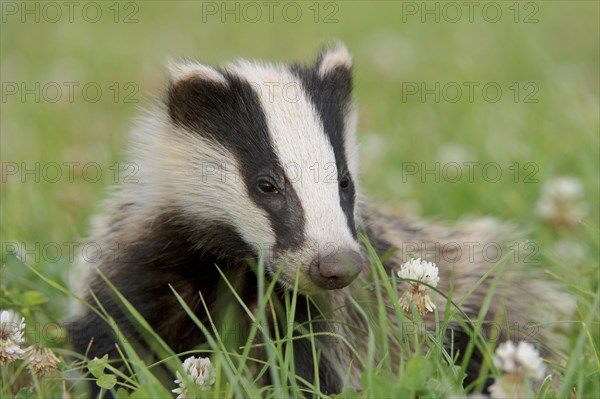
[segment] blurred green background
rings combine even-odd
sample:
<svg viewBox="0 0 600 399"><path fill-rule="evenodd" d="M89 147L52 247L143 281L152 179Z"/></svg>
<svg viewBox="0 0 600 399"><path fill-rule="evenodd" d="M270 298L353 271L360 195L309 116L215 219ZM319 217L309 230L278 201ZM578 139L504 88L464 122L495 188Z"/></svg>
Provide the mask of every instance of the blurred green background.
<svg viewBox="0 0 600 399"><path fill-rule="evenodd" d="M77 241L86 236L90 219L115 179L114 162L127 162L124 151L132 121L166 87L165 59L186 55L215 65L239 58L312 62L322 44L342 39L355 58L355 94L360 110L359 132L363 190L388 207L402 209L426 217L455 220L463 216L491 215L514 222L522 229L531 230L543 253L555 239L566 238L584 245L587 280L597 273L599 174L599 3L595 1L482 2L415 2L371 1L270 3L166 1L128 2L6 2L2 2L1 69L2 242L18 242L25 249ZM583 226L559 233L540 223L534 211L544 181L559 176L574 176L583 184L587 213ZM64 279L70 262L65 253L54 262L48 254L30 263L49 264L48 271L59 280ZM3 282L13 289L36 286L25 272L3 269ZM455 181L453 170L440 171L450 160L462 166L462 177ZM478 162L470 179L464 162ZM440 174L423 174L424 169L433 170L438 162ZM103 175L94 182L97 164ZM502 175L495 181L498 167Z"/></svg>

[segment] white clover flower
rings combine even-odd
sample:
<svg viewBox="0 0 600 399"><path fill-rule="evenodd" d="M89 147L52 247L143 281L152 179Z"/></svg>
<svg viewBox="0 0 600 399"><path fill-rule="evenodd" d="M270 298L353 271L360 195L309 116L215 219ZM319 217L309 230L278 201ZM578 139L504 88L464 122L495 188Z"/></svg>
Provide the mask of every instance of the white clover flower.
<svg viewBox="0 0 600 399"><path fill-rule="evenodd" d="M214 366L213 367L209 358L203 358L201 357L197 358L192 356L183 361L183 367L189 379L193 381L201 391L207 390L214 384L216 379ZM188 398L190 393L186 383L186 379L181 377L181 375L177 370L176 375L177 378L174 382L180 386L171 392L178 394L177 399L181 399Z"/></svg>
<svg viewBox="0 0 600 399"><path fill-rule="evenodd" d="M519 342L517 346L510 340L499 345L493 357L493 361L496 367L505 374L496 380L490 387L490 393L492 398L516 397L526 397L531 396L529 380L530 378L538 380L544 377L545 366L539 353L531 344L524 342Z"/></svg>
<svg viewBox="0 0 600 399"><path fill-rule="evenodd" d="M25 325L23 317L19 322L19 315L12 311L2 311L0 314L0 364L8 364L20 358L24 354L24 350L20 349L20 344L24 341L23 337Z"/></svg>
<svg viewBox="0 0 600 399"><path fill-rule="evenodd" d="M27 369L33 374L37 376L41 376L49 372L57 369L60 361L52 351L51 349L38 345L33 345L25 350L25 356L28 362Z"/></svg>
<svg viewBox="0 0 600 399"><path fill-rule="evenodd" d="M554 227L559 228L572 226L578 223L587 213L587 204L582 202L583 192L583 187L580 181L571 177L561 177L549 181L543 185L541 196L536 205L536 212L539 217Z"/></svg>
<svg viewBox="0 0 600 399"><path fill-rule="evenodd" d="M436 287L440 279L438 275L439 271L436 265L418 258L416 259L412 259L402 265L398 274L399 278L415 280L425 283L431 286ZM420 290L425 291L429 289L427 286L413 282L409 282L414 286L418 286Z"/></svg>
<svg viewBox="0 0 600 399"><path fill-rule="evenodd" d="M502 371L509 373L518 373L526 377L540 379L544 376L545 366L538 352L532 344L520 341L516 347L512 341L508 341L499 345L493 357L494 364Z"/></svg>
<svg viewBox="0 0 600 399"><path fill-rule="evenodd" d="M544 376L544 372L546 367L538 351L530 343L521 341L516 345L511 341L506 341L498 346L493 358L495 366L507 373L518 373L526 377L540 379Z"/></svg>
<svg viewBox="0 0 600 399"><path fill-rule="evenodd" d="M418 280L409 282L412 288L401 297L400 302L401 307L407 312L411 309L409 303L411 301L421 316L428 312L433 312L435 305L432 301L428 293L430 287L420 283L425 283L432 287L436 287L440 279L438 268L432 263L417 258L409 261L403 264L398 272L398 277L403 279Z"/></svg>

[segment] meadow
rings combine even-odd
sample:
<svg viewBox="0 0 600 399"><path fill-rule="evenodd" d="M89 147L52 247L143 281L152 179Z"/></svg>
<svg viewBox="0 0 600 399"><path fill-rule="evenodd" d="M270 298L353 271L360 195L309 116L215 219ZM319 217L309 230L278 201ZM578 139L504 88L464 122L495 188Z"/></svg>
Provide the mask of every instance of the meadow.
<svg viewBox="0 0 600 399"><path fill-rule="evenodd" d="M517 240L528 240L534 267L543 270L548 279L561 281L576 300L577 308L564 332L570 351L561 354L564 363L538 393L538 397L600 397L599 237L600 173L600 82L599 3L591 1L451 2L348 1L342 2L204 2L178 1L114 2L1 2L0 69L2 88L0 119L2 169L1 194L1 260L0 310L13 310L26 318L25 341L51 347L61 359L59 370L39 379L30 377L22 361L2 366L1 397L83 397L81 370L90 370L105 387L118 388L106 372L110 363L73 360L63 322L68 319L73 294L67 290L72 262L91 248L86 241L92 215L99 211L111 185L126 182L135 172L124 154L133 120L167 85L165 63L169 57L188 56L213 65L240 58L312 62L322 44L342 39L354 57L355 97L360 111L359 134L363 191L388 210L446 222L488 216L505 220L524 233ZM403 361L397 373L385 368L389 365L369 363L361 392L345 391L339 397L460 397L469 394L461 385L461 375L436 345L444 331L420 341L404 342ZM235 355L226 348L210 326L201 326L214 340L206 348L218 369L214 389L199 394L205 397L284 397L301 395L301 389L294 383L285 337L274 338L269 354L278 384L262 389L248 377L247 352ZM173 385L165 385L150 373L157 367L136 358L134 349L123 343L135 377L124 376L127 386L138 390L131 397L172 397ZM576 220L562 220L539 210L553 183L565 176L576 188L565 206L576 214ZM174 369L182 371L170 349L159 345L157 349ZM375 352L385 346L374 329L370 346ZM398 320L382 320L381 330L403 321L401 314ZM425 356L421 346L432 345ZM324 397L314 386L314 397ZM265 281L265 293L273 288ZM498 343L483 342L492 349Z"/></svg>

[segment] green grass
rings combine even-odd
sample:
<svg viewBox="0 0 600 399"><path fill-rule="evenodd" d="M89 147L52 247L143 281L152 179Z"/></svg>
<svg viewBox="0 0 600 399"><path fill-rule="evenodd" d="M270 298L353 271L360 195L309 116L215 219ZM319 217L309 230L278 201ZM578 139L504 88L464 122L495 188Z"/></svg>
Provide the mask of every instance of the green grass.
<svg viewBox="0 0 600 399"><path fill-rule="evenodd" d="M504 17L494 24L484 19L479 5L470 23L465 8L459 22L434 21L434 16L408 15L406 5L421 6L422 2L360 1L321 3L316 23L314 3L298 3L304 15L297 23L289 23L277 11L271 24L265 14L257 23L228 21L203 13L202 3L151 1L132 6L121 2L116 24L113 2L99 3L103 14L97 23L86 22L81 13L84 3L75 9L74 21L69 23L66 8L59 22L47 21L55 14L42 14L38 23L33 15L12 15L8 6L25 7L21 2L3 2L0 41L2 96L0 116L2 172L1 189L1 309L11 308L26 316L29 343L39 339L65 357L69 352L64 331L56 328L68 313L69 293L55 287L66 286L73 257L82 253L70 243L84 243L91 215L98 210L110 184L124 179L124 175L115 176L114 164L127 162L124 150L132 119L166 86L165 59L184 55L215 64L238 58L310 61L322 43L335 38L343 40L354 55L356 97L360 111L359 133L363 190L390 209L407 211L428 218L453 220L490 215L515 223L535 245L535 266L547 270L548 277L564 281L578 302L574 335L566 337L572 350L565 367L542 397L566 397L574 386L578 397L598 397L600 331L598 314L599 264L599 66L599 4L591 1L518 2L518 23L514 23L515 2L499 2ZM448 365L447 355L436 344L443 329L421 342L406 343L398 374L389 374L389 360L373 365L374 353L387 348L380 332L400 320L383 320L369 332L368 373L364 376L362 397L396 396L434 396L463 395L458 371ZM218 326L203 326L216 340L204 349L211 352L219 369L216 396L298 395L299 387L285 383L293 373L286 337L275 337L268 348L279 385L263 389L253 384L245 363L250 353L235 355L217 338ZM581 223L569 229L555 229L545 224L534 213L543 183L559 176L574 176L583 184L587 212ZM441 88L473 82L480 88L491 82L503 90L498 102L487 101L478 89L470 102L465 91L458 102L450 102L447 97L407 95L405 89L424 83L430 89L438 82ZM129 382L143 394L166 393L172 389L154 381L147 362L135 358L132 348L121 346L136 374ZM39 380L33 387L34 397L63 396L63 380L75 378L70 371L87 368L86 363L69 361L63 363L60 375ZM2 398L31 383L24 370L3 368ZM64 90L60 99L51 103L52 92L40 93L40 102L31 94L21 98L21 84L34 88L37 81L42 86L53 82ZM420 173L452 159L462 164L463 177L454 182L451 177ZM103 89L98 102L87 101L80 89L89 82ZM485 164L499 168L503 175L496 181L483 174ZM173 371L178 367L167 347L161 349ZM478 162L471 181L463 162ZM61 177L52 182L54 162L61 166ZM68 97L68 82L77 83L72 102ZM25 253L25 264L14 257L15 248ZM123 19L132 11L137 22L124 24ZM99 165L103 175L95 181L93 165ZM240 386L231 383L233 376L245 376ZM557 250L557 242L567 242L567 252ZM427 356L414 347L430 346ZM532 11L537 22L523 22ZM283 306L293 309L293 294ZM65 163L74 163L72 179ZM337 22L326 19L332 11ZM347 391L341 397L360 395ZM17 85L19 93L8 94Z"/></svg>
<svg viewBox="0 0 600 399"><path fill-rule="evenodd" d="M240 298L222 273L224 279L250 323L250 330L246 341L231 342L222 335L222 326L236 325L241 315L230 306L221 314L209 314L208 322L202 323L179 294L173 288L173 293L185 311L207 338L207 342L195 350L177 354L172 351L128 301L115 288L105 276L101 277L137 323L140 330L159 360L148 360L129 342L99 302L97 313L113 327L118 343L120 358L87 360L85 356L58 349L66 357L58 372L39 380L29 381L22 365L17 362L3 368L4 395L8 397L11 391L20 388L18 397L25 397L29 394L39 397L82 397L85 382L90 379L122 398L169 397L174 384L161 368L166 366L172 376L177 371L185 375L177 356L209 356L216 368L216 382L208 392L191 392L199 397L213 398L228 397L303 397L307 392L313 397L328 397L319 390L318 370L314 369L316 379L313 385L294 373L293 342L304 337L311 339L314 364L326 354L316 342L318 335L327 334L341 342L353 353L361 353L349 339L334 333L314 333L310 322L306 324L296 323L294 314L297 301L309 300L297 295L298 283L282 300L273 293L278 275L268 282L264 277L264 264L259 260L256 271L258 277L258 313L253 313ZM497 292L494 282L483 302L479 318L470 320L474 327L462 324L474 336L466 350L465 363L475 348L484 354L482 373L477 381L465 389L461 384L466 369L454 365L456 354L442 346L450 323L458 313L463 321L469 318L460 311L462 303L488 275L483 276L470 293L459 299L435 289L439 294L448 300L443 319L437 315L435 331L420 330L407 333L406 326L412 323L418 327L422 322L414 308L408 316L395 305L393 315L389 317L382 297L388 295L392 304L398 304L399 297L395 279L389 278L374 250L365 239L372 267L372 277L359 292L375 291L376 306L366 297L353 299L347 306L353 306L368 322L368 329L362 332L368 341L366 356L357 356L363 370L360 393L348 386L336 397L343 398L411 397L439 397L460 396L473 389L480 390L489 370L498 375L490 358L496 343L488 340L480 328L490 300ZM583 315L578 333L572 337L573 349L566 365L554 365L552 374L555 384L551 388L549 383L536 390L539 398L565 397L574 390L578 397L595 397L600 388L596 378L598 357L591 327L596 321L600 295L588 293L586 302L592 309ZM47 278L32 266L21 263L22 267L30 270L50 290L54 290L74 299L80 300L57 282ZM282 330L269 331L267 313L279 314ZM512 254L508 255L489 271L498 273L495 281L502 276L504 266ZM400 349L398 363L391 362L390 351L392 347ZM252 349L264 349L267 359L254 358ZM267 374L273 383L262 387L260 377ZM124 361L126 367L118 369L111 364L119 360ZM201 301L207 312L208 308L200 292ZM558 353L559 358L566 358L565 353ZM83 377L88 370L92 375Z"/></svg>

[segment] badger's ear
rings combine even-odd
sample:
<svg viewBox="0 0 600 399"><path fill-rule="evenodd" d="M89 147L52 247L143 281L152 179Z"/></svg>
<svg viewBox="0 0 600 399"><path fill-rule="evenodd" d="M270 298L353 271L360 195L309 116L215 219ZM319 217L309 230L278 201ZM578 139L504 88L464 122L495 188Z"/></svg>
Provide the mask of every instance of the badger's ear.
<svg viewBox="0 0 600 399"><path fill-rule="evenodd" d="M219 71L214 68L192 60L182 59L184 60L174 60L172 59L167 61L167 68L169 72L171 84L176 85L178 82L190 80L195 80L207 82L222 83L226 83L226 79Z"/></svg>
<svg viewBox="0 0 600 399"><path fill-rule="evenodd" d="M174 123L197 130L205 126L210 115L214 114L218 115L222 113L221 109L225 109L230 101L228 94L228 82L223 73L212 67L193 61L186 60L182 61L171 61L167 64L170 75L170 82L166 100L169 116Z"/></svg>
<svg viewBox="0 0 600 399"><path fill-rule="evenodd" d="M335 45L322 49L317 60L317 71L322 78L327 76L327 75L341 71L350 74L352 66L352 58L344 44L338 41Z"/></svg>
<svg viewBox="0 0 600 399"><path fill-rule="evenodd" d="M319 82L319 90L328 93L329 97L328 102L337 102L345 106L351 103L352 92L353 88L352 69L352 58L348 51L343 43L339 43L324 49L320 52L316 65L316 72Z"/></svg>

